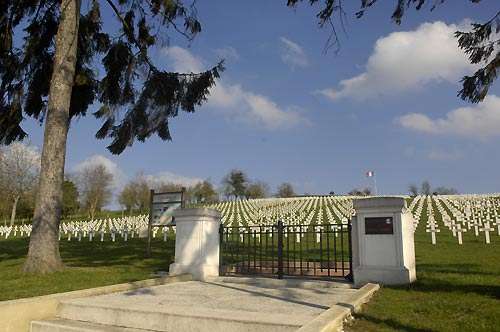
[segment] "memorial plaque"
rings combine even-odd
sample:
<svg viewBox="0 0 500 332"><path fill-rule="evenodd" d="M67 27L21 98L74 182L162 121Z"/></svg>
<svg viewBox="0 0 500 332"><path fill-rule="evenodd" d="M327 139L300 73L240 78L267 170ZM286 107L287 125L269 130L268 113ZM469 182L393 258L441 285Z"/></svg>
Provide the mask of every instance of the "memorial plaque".
<svg viewBox="0 0 500 332"><path fill-rule="evenodd" d="M365 234L393 234L393 218L391 217L366 217L365 220Z"/></svg>

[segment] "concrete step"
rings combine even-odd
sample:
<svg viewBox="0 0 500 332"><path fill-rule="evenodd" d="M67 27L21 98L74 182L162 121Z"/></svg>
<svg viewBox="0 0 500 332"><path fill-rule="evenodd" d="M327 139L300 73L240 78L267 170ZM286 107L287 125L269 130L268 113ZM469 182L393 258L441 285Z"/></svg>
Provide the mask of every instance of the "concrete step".
<svg viewBox="0 0 500 332"><path fill-rule="evenodd" d="M54 320L36 321L32 321L31 326L31 332L154 332L150 330L138 329L122 327L98 324L94 323L79 321L60 319L52 319Z"/></svg>
<svg viewBox="0 0 500 332"><path fill-rule="evenodd" d="M194 309L190 306L176 306L149 308L145 309L139 305L122 307L118 305L80 303L71 300L62 302L60 306L58 317L65 320L82 321L109 326L116 326L146 330L167 332L172 331L190 331L194 332L203 331L237 331L246 332L269 331L284 332L295 331L311 320L314 316L306 315L291 315L272 313L262 313L231 310L199 308Z"/></svg>
<svg viewBox="0 0 500 332"><path fill-rule="evenodd" d="M273 288L291 288L311 289L338 288L349 289L353 288L353 283L347 280L342 280L342 278L332 281L296 278L288 278L282 279L258 277L247 277L241 276L239 277L218 277L208 280L230 284L241 284Z"/></svg>

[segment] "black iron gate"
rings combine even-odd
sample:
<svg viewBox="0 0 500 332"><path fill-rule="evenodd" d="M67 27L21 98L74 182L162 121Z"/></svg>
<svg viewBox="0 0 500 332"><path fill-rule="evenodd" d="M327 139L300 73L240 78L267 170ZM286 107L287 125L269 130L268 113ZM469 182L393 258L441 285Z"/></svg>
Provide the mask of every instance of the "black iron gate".
<svg viewBox="0 0 500 332"><path fill-rule="evenodd" d="M309 225L285 225L280 221L276 225L262 226L220 226L220 275L257 275L283 278L284 276L326 279L345 278L352 281L351 226L350 222L345 224Z"/></svg>

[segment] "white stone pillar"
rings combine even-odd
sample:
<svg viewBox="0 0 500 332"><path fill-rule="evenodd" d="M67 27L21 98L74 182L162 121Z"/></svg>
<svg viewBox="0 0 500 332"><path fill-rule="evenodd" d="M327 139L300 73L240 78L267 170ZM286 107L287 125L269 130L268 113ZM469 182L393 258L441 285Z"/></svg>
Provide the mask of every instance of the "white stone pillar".
<svg viewBox="0 0 500 332"><path fill-rule="evenodd" d="M195 280L204 280L208 277L219 276L219 229L221 217L220 212L212 209L201 208L191 209L178 209L174 213L176 228L175 261L169 268L169 275L177 275L190 272Z"/></svg>
<svg viewBox="0 0 500 332"><path fill-rule="evenodd" d="M413 217L407 209L404 198L398 197L375 197L354 200L356 215L352 222L352 250L353 276L355 285L362 285L368 282L373 282L390 285L395 284L407 284L416 280L413 222Z"/></svg>

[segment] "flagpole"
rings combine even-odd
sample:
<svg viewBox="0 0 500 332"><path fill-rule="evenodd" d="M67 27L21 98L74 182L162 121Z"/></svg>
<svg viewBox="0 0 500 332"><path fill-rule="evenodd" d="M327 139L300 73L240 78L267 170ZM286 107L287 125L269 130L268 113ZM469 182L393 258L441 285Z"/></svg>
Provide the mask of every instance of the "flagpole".
<svg viewBox="0 0 500 332"><path fill-rule="evenodd" d="M376 180L376 174L374 171L373 176L374 192L375 196L378 195Z"/></svg>

